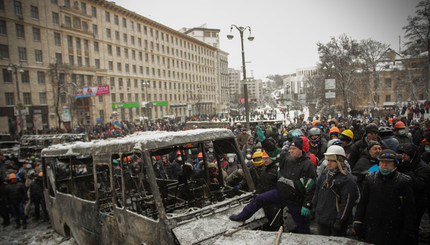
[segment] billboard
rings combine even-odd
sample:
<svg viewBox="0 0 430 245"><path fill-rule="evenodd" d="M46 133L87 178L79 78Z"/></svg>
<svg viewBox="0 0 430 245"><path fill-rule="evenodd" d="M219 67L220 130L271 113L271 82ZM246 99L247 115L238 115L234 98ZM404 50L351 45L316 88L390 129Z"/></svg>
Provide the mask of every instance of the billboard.
<svg viewBox="0 0 430 245"><path fill-rule="evenodd" d="M102 95L106 95L110 93L109 89L109 85L103 85L105 86L100 86L84 88L78 90L75 95L76 98L85 97L98 96Z"/></svg>

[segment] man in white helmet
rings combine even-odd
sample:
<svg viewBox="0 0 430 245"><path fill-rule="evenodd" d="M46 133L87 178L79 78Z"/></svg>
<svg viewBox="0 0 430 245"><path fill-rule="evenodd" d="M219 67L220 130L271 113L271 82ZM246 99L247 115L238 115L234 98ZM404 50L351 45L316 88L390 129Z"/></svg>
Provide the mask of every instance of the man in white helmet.
<svg viewBox="0 0 430 245"><path fill-rule="evenodd" d="M328 148L326 153L324 154L327 161L327 167L322 173L317 182L315 194L313 200L313 205L315 208L316 219L318 226L318 232L320 235L335 236L345 236L348 225L352 223L353 219L352 214L352 209L359 195L355 177L348 170L345 160L346 159L344 149L338 145L333 145Z"/></svg>

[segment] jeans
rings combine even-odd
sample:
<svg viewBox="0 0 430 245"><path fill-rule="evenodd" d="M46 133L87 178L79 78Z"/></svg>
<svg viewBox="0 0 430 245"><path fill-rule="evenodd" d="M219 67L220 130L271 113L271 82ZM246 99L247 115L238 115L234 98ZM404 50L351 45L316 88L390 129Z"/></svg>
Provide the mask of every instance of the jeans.
<svg viewBox="0 0 430 245"><path fill-rule="evenodd" d="M27 224L26 217L24 213L24 203L22 202L21 202L14 204L10 204L10 208L15 220L16 224L20 225L20 220L22 220L22 224Z"/></svg>

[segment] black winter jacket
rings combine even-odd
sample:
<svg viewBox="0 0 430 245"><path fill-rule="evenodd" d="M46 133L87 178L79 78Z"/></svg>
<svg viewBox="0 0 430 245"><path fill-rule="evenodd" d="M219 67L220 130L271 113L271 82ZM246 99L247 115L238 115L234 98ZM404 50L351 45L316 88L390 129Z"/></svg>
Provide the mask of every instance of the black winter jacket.
<svg viewBox="0 0 430 245"><path fill-rule="evenodd" d="M43 194L42 181L38 179L41 177L39 177L31 183L29 187L30 191L30 199L31 201L36 200L42 200L43 198Z"/></svg>
<svg viewBox="0 0 430 245"><path fill-rule="evenodd" d="M354 169L354 167L357 162L362 154L363 154L368 151L367 150L368 145L367 136L364 136L361 140L354 143L351 148L351 153L349 157L348 161L352 169ZM382 141L380 137L378 137L378 141L381 145L382 149L388 149L387 145Z"/></svg>
<svg viewBox="0 0 430 245"><path fill-rule="evenodd" d="M15 183L16 184L11 183L6 186L6 203L9 204L18 204L18 203L26 201L26 191L23 183L19 182Z"/></svg>
<svg viewBox="0 0 430 245"><path fill-rule="evenodd" d="M359 193L355 177L349 173L345 176L339 172L335 174L334 181L327 181L327 178L331 178L328 170L324 170L317 182L315 194L313 200L313 204L315 208L316 219L317 223L329 226L332 226L338 219L343 227L352 223L352 209L359 195Z"/></svg>
<svg viewBox="0 0 430 245"><path fill-rule="evenodd" d="M414 240L415 228L415 203L411 178L397 171L385 176L380 174L380 172L375 172L367 175L364 183L360 201L357 207L355 217L355 221L359 221L363 223L365 227L365 241L369 243L380 244L410 244Z"/></svg>

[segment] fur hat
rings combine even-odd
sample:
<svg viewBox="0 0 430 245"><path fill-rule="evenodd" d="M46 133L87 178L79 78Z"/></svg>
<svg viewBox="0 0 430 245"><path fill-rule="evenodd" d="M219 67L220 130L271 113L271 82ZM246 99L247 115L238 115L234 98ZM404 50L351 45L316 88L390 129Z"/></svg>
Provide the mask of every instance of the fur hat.
<svg viewBox="0 0 430 245"><path fill-rule="evenodd" d="M297 137L293 139L293 141L290 146L294 146L298 148L303 151L303 139L301 137Z"/></svg>

